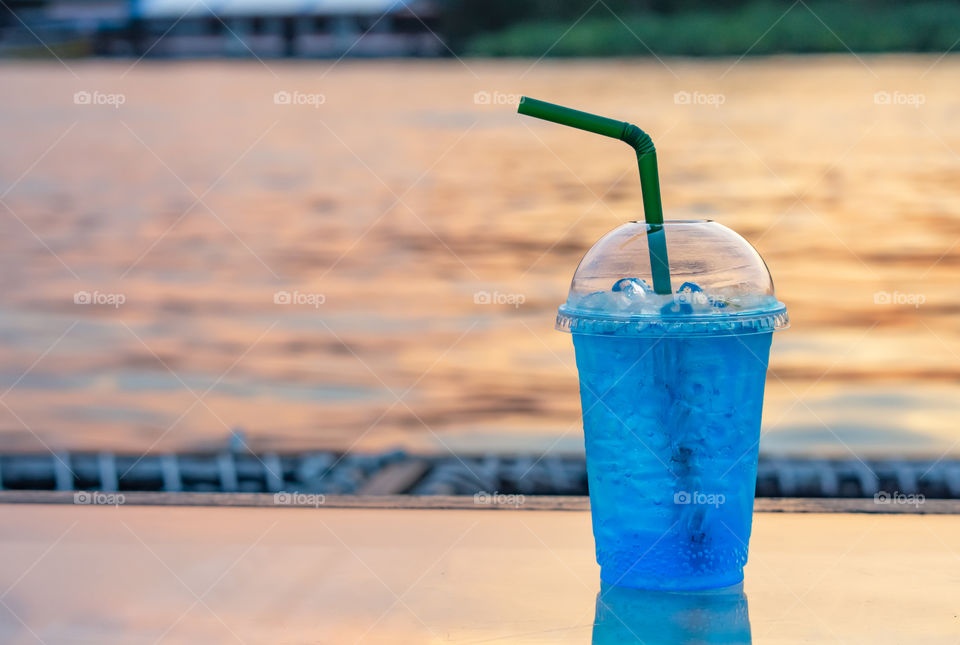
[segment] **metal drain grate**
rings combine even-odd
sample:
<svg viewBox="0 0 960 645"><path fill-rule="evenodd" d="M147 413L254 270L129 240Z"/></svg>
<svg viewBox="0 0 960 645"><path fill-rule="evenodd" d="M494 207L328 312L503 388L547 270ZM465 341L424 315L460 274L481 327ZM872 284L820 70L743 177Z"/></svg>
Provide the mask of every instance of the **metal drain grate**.
<svg viewBox="0 0 960 645"><path fill-rule="evenodd" d="M291 491L328 494L383 494L472 495L479 492L534 495L587 495L586 467L583 458L547 456L423 457L397 451L379 454L342 454L323 452L288 455L239 453L165 455L141 457L111 454L67 453L0 456L0 490L67 490L201 492L268 492ZM924 496L928 498L960 499L960 460L842 460L762 457L758 468L757 489L758 497L872 497L879 493Z"/></svg>

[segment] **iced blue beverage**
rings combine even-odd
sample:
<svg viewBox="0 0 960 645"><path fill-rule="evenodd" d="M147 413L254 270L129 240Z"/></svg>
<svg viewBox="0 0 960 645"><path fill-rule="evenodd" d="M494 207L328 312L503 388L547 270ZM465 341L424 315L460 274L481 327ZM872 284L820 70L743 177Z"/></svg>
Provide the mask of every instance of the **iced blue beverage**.
<svg viewBox="0 0 960 645"><path fill-rule="evenodd" d="M647 224L634 222L610 232L586 255L576 273L567 302L559 309L558 328L572 333L579 375L593 528L603 583L652 590L702 590L734 585L743 579L751 528L764 385L773 331L787 326L786 308L776 300L767 268L754 249L733 231L713 222L665 222L674 292L669 294L654 294L645 275Z"/></svg>
<svg viewBox="0 0 960 645"><path fill-rule="evenodd" d="M751 526L762 402L771 333L740 337L694 338L622 338L576 334L574 338L580 382L594 534L603 582L649 589L699 589L725 586L741 581Z"/></svg>

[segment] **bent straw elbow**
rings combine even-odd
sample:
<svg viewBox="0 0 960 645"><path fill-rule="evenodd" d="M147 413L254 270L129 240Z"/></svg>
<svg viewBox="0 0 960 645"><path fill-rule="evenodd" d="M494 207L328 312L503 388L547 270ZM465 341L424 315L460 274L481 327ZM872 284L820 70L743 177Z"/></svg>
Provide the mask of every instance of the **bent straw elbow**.
<svg viewBox="0 0 960 645"><path fill-rule="evenodd" d="M619 138L635 149L638 157L656 152L655 147L651 138L648 134L638 127L632 124L625 122L623 132Z"/></svg>

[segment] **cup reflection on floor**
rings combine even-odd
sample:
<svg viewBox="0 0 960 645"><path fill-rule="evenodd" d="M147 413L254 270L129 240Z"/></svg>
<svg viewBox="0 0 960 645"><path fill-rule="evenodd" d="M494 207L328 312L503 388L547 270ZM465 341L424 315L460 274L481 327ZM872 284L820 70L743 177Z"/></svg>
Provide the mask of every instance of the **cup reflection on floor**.
<svg viewBox="0 0 960 645"><path fill-rule="evenodd" d="M747 599L741 584L706 591L672 592L642 590L603 584L597 598L592 644L597 645L610 645L628 643L643 643L650 645L700 644L705 645L748 645L752 643Z"/></svg>

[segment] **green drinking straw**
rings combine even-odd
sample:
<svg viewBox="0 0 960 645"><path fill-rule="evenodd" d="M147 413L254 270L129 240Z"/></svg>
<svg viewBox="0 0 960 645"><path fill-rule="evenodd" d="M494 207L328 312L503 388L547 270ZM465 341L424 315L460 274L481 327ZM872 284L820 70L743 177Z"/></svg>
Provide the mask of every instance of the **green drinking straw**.
<svg viewBox="0 0 960 645"><path fill-rule="evenodd" d="M518 113L569 126L624 141L636 150L641 183L645 220L648 225L648 246L654 290L657 294L672 294L666 245L655 147L650 137L635 125L522 96L518 108Z"/></svg>

